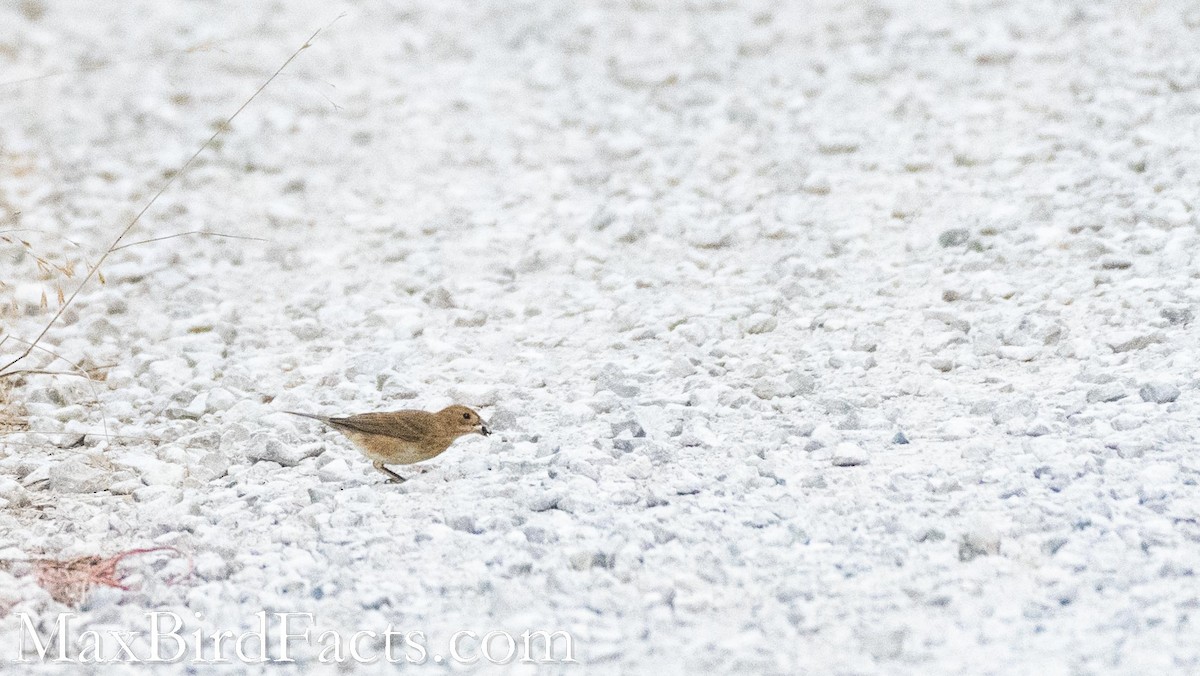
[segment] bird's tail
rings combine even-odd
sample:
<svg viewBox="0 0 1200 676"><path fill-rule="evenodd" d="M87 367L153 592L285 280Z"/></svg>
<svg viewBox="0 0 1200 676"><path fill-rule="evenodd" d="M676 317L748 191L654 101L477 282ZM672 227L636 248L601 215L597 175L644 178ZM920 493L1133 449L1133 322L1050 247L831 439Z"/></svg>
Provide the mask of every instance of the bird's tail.
<svg viewBox="0 0 1200 676"><path fill-rule="evenodd" d="M293 415L317 420L327 424L329 424L331 420L329 417L306 413L293 411L282 411L285 413Z"/></svg>

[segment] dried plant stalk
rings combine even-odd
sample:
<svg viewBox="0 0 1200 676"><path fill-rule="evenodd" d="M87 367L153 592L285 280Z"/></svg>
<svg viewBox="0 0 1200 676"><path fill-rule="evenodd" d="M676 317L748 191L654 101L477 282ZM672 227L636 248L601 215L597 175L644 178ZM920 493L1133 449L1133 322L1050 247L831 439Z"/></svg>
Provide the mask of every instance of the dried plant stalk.
<svg viewBox="0 0 1200 676"><path fill-rule="evenodd" d="M164 193L182 176L189 170L199 156L215 142L217 138L229 129L234 121L287 67L302 52L311 46L313 40L342 16L338 16L333 22L317 30L276 69L242 104L237 110L220 124L210 137L199 146L178 169L172 172L153 195L127 224L93 264L88 265L86 273L69 294L63 294L63 300L56 311L32 340L25 342L26 346L18 355L0 366L0 378L10 377L14 375L13 367L28 357L63 315L65 311L93 278L103 279L99 271L110 255L122 247L124 240ZM43 305L49 306L44 298Z"/></svg>
<svg viewBox="0 0 1200 676"><path fill-rule="evenodd" d="M127 558L162 551L171 552L180 556L185 556L181 551L173 547L159 547L132 549L107 557L92 555L82 556L64 560L44 558L26 560L33 565L38 584L49 593L54 600L69 606L76 607L83 603L92 589L97 586L105 586L127 591L131 588L125 584L125 576L118 571L119 564ZM191 575L193 566L189 555L188 560L188 571L184 576L168 580L167 584L173 584ZM15 561L5 561L6 565Z"/></svg>

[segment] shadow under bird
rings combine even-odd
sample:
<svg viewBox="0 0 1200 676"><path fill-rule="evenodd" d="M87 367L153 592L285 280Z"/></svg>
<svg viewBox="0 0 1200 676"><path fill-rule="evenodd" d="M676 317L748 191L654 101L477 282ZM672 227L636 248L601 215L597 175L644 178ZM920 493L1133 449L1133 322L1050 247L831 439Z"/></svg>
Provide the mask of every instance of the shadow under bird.
<svg viewBox="0 0 1200 676"><path fill-rule="evenodd" d="M339 431L355 444L372 463L374 468L388 476L390 481L400 483L406 479L384 466L388 464L407 465L430 459L442 453L460 436L477 433L485 436L491 434L486 424L474 410L462 405L453 405L436 412L413 410L367 413L342 417L330 417L292 411L286 413L320 421Z"/></svg>

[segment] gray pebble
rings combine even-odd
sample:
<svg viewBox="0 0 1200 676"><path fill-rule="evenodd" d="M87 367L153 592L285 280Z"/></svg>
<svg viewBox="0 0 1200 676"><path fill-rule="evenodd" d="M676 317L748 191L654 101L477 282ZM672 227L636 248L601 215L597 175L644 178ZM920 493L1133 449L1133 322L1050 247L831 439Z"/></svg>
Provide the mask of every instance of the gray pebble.
<svg viewBox="0 0 1200 676"><path fill-rule="evenodd" d="M798 395L805 394L809 394L815 391L816 380L812 375L800 372L793 372L787 376L786 382L792 389L794 394Z"/></svg>
<svg viewBox="0 0 1200 676"><path fill-rule="evenodd" d="M869 456L865 449L856 444L844 442L835 447L831 461L834 466L843 467L864 465L869 462Z"/></svg>
<svg viewBox="0 0 1200 676"><path fill-rule="evenodd" d="M633 439L625 438L618 438L613 440L613 448L624 453L629 453L633 451L635 447L635 443Z"/></svg>
<svg viewBox="0 0 1200 676"><path fill-rule="evenodd" d="M1026 436L1036 437L1043 436L1050 434L1052 430L1046 421L1034 421L1024 432Z"/></svg>
<svg viewBox="0 0 1200 676"><path fill-rule="evenodd" d="M794 389L782 378L776 377L774 378L764 378L757 381L752 388L752 392L761 399L767 400L789 396L794 393Z"/></svg>
<svg viewBox="0 0 1200 676"><path fill-rule="evenodd" d="M236 404L238 399L233 393L226 389L218 387L211 390L207 393L205 412L211 413L223 411L227 410Z"/></svg>
<svg viewBox="0 0 1200 676"><path fill-rule="evenodd" d="M946 539L946 534L940 529L930 527L922 529L914 536L914 540L921 543L928 542L939 542Z"/></svg>
<svg viewBox="0 0 1200 676"><path fill-rule="evenodd" d="M1118 415L1109 422L1115 430L1122 431L1126 431L1135 429L1139 427L1143 424L1143 420L1137 417L1128 415Z"/></svg>
<svg viewBox="0 0 1200 676"><path fill-rule="evenodd" d="M3 507L19 507L29 503L29 498L27 493L23 487L14 479L4 476L0 476L0 499L3 503Z"/></svg>
<svg viewBox="0 0 1200 676"><path fill-rule="evenodd" d="M455 307L455 302L450 292L443 287L439 286L431 289L422 295L422 301L431 307L441 309L449 309Z"/></svg>
<svg viewBox="0 0 1200 676"><path fill-rule="evenodd" d="M1120 384L1114 382L1089 389L1086 396L1088 403L1113 402L1126 396L1124 389Z"/></svg>
<svg viewBox="0 0 1200 676"><path fill-rule="evenodd" d="M856 351L867 352L875 352L878 347L878 339L872 335L861 333L856 333L853 339L851 349Z"/></svg>
<svg viewBox="0 0 1200 676"><path fill-rule="evenodd" d="M1161 332L1154 332L1147 334L1129 334L1115 337L1108 342L1108 344L1114 352L1121 353L1145 348L1152 344L1164 342L1165 338Z"/></svg>
<svg viewBox="0 0 1200 676"><path fill-rule="evenodd" d="M350 359L345 371L346 377L352 380L361 377L368 377L377 378L389 368L388 360L380 354L371 352L363 352Z"/></svg>
<svg viewBox="0 0 1200 676"><path fill-rule="evenodd" d="M965 533L959 543L958 557L961 562L968 562L980 556L999 555L1002 542L997 534L980 531Z"/></svg>
<svg viewBox="0 0 1200 676"><path fill-rule="evenodd" d="M627 436L640 438L646 436L645 431L639 423L635 420L627 420L616 423L612 423L611 428L613 437L618 437L627 432Z"/></svg>
<svg viewBox="0 0 1200 676"><path fill-rule="evenodd" d="M101 317L89 324L86 333L87 338L93 343L102 343L106 338L118 339L122 334L121 329L105 317Z"/></svg>
<svg viewBox="0 0 1200 676"><path fill-rule="evenodd" d="M679 443L683 446L691 447L693 446L712 447L716 445L719 440L717 436L710 428L706 420L702 418L695 418L684 425L683 431L679 437Z"/></svg>
<svg viewBox="0 0 1200 676"><path fill-rule="evenodd" d="M903 655L905 642L910 632L905 628L883 628L869 627L860 632L859 640L868 653L875 659L879 661L895 660Z"/></svg>
<svg viewBox="0 0 1200 676"><path fill-rule="evenodd" d="M810 451L822 448L831 448L838 442L839 436L832 426L827 423L821 423L815 427L810 435L810 441L805 449Z"/></svg>
<svg viewBox="0 0 1200 676"><path fill-rule="evenodd" d="M284 467L296 466L306 455L296 448L288 446L278 439L261 434L256 434L250 439L246 453L247 459L255 462L266 461L275 462Z"/></svg>
<svg viewBox="0 0 1200 676"><path fill-rule="evenodd" d="M817 140L817 144L819 152L829 155L843 154L852 153L858 150L860 143L857 137L843 133L832 133L823 135Z"/></svg>
<svg viewBox="0 0 1200 676"><path fill-rule="evenodd" d="M777 327L777 321L775 317L762 313L756 313L745 320L743 327L744 331L749 334L762 334L774 331Z"/></svg>
<svg viewBox="0 0 1200 676"><path fill-rule="evenodd" d="M802 185L801 189L805 192L816 195L825 195L830 193L832 186L828 175L821 172L814 172L805 179Z"/></svg>
<svg viewBox="0 0 1200 676"><path fill-rule="evenodd" d="M301 340L307 341L317 339L323 334L323 330L316 320L309 318L304 318L295 321L290 325L289 329L294 336Z"/></svg>
<svg viewBox="0 0 1200 676"><path fill-rule="evenodd" d="M517 429L517 417L513 412L505 410L500 410L487 417L486 421L490 431L508 431Z"/></svg>
<svg viewBox="0 0 1200 676"><path fill-rule="evenodd" d="M479 534L483 532L483 528L479 526L474 516L469 514L458 514L446 517L446 524L455 530L473 534Z"/></svg>
<svg viewBox="0 0 1200 676"><path fill-rule="evenodd" d="M626 375L613 365L609 363L596 378L596 391L608 390L621 397L629 398L637 395L640 390L639 386L629 383Z"/></svg>
<svg viewBox="0 0 1200 676"><path fill-rule="evenodd" d="M480 327L485 325L488 318L488 314L481 310L477 310L460 316L455 319L455 326L460 327Z"/></svg>
<svg viewBox="0 0 1200 676"><path fill-rule="evenodd" d="M112 477L111 473L86 461L85 457L72 457L52 467L49 472L50 490L56 493L92 493L106 490L112 482Z"/></svg>
<svg viewBox="0 0 1200 676"><path fill-rule="evenodd" d="M531 511L536 512L543 512L557 507L566 494L566 488L555 486L536 493L528 500L528 506Z"/></svg>
<svg viewBox="0 0 1200 676"><path fill-rule="evenodd" d="M318 476L322 481L329 482L341 482L349 480L353 478L354 474L347 462L341 458L335 458L321 467L318 472Z"/></svg>
<svg viewBox="0 0 1200 676"><path fill-rule="evenodd" d="M992 412L992 418L994 423L999 424L1017 418L1031 418L1037 414L1037 408L1033 401L1026 399L1021 400L1005 402L997 406Z"/></svg>
<svg viewBox="0 0 1200 676"><path fill-rule="evenodd" d="M1139 389L1139 393L1143 401L1161 404L1174 402L1179 397L1181 393L1178 387L1168 383L1146 383Z"/></svg>
<svg viewBox="0 0 1200 676"><path fill-rule="evenodd" d="M806 488L821 489L827 487L827 483L822 475L815 475L811 476L808 476L802 479L800 483L801 487Z"/></svg>
<svg viewBox="0 0 1200 676"><path fill-rule="evenodd" d="M963 228L947 229L939 235L938 242L943 248L947 248L966 244L970 236L969 231Z"/></svg>
<svg viewBox="0 0 1200 676"><path fill-rule="evenodd" d="M1193 317L1193 313L1191 309L1186 307L1174 307L1172 308L1163 308L1160 312L1160 316L1168 320L1171 325L1183 325L1192 321Z"/></svg>
<svg viewBox="0 0 1200 676"><path fill-rule="evenodd" d="M715 228L705 228L688 231L687 242L694 247L709 250L726 248L732 245L734 241L732 234Z"/></svg>
<svg viewBox="0 0 1200 676"><path fill-rule="evenodd" d="M531 525L524 528L523 532L526 538L530 543L537 544L545 544L557 541L558 537L553 531L543 527L535 525Z"/></svg>

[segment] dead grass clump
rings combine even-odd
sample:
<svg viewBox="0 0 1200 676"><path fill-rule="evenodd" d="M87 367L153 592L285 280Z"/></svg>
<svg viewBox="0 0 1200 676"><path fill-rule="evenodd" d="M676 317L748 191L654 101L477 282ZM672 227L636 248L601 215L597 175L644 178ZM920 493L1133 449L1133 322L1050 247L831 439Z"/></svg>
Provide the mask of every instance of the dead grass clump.
<svg viewBox="0 0 1200 676"><path fill-rule="evenodd" d="M82 556L64 560L52 559L34 559L29 561L33 566L39 586L46 590L54 600L69 606L76 607L83 603L92 589L98 585L129 591L130 587L125 584L126 574L121 574L118 567L126 558L164 551L183 557L183 553L173 547L155 547L128 550L109 557L93 556ZM192 566L189 556L187 573L183 578L191 576ZM168 580L168 584L173 584L182 578Z"/></svg>
<svg viewBox="0 0 1200 676"><path fill-rule="evenodd" d="M0 319L23 314L35 314L49 309L52 302L62 307L66 299L64 284L75 277L79 268L88 266L78 244L66 238L48 245L38 228L25 226L22 222L22 214L0 193L0 257L14 264L10 270L19 273L16 277L7 275L0 279ZM4 153L0 158L0 174L19 178L36 173L36 160L24 154ZM15 287L23 278L41 282L40 302L35 305L32 298L25 296L18 299Z"/></svg>
<svg viewBox="0 0 1200 676"><path fill-rule="evenodd" d="M27 426L26 418L24 409L12 401L11 394L16 383L11 380L0 379L0 434L24 430Z"/></svg>
<svg viewBox="0 0 1200 676"><path fill-rule="evenodd" d="M231 128L233 122L302 52L310 47L319 34L341 18L341 14L333 22L317 30L298 48L230 115L212 133L178 168L168 174L158 189L125 226L95 261L86 261L81 278L70 293L65 293L60 287L56 291L58 307L39 333L30 340L18 340L24 347L13 357L4 357L0 365L0 379L20 374L23 370L14 368L19 362L25 361L35 350L43 349L39 344L49 331L55 326L66 310L93 278L104 284L100 269L112 254L121 249L180 236L207 235L222 237L235 237L230 235L200 231L173 234L130 243L125 241L144 216L155 204L192 166L203 152L214 145L219 137ZM28 243L13 236L18 230L10 229L0 232L0 242L20 248L22 252L32 256L40 271L46 274L61 273L69 278L75 275L75 263L56 265L44 257L38 257ZM4 209L11 213L0 224L6 227L20 215L9 206ZM49 309L49 300L43 292L41 304L44 309ZM12 336L0 336L0 347Z"/></svg>

